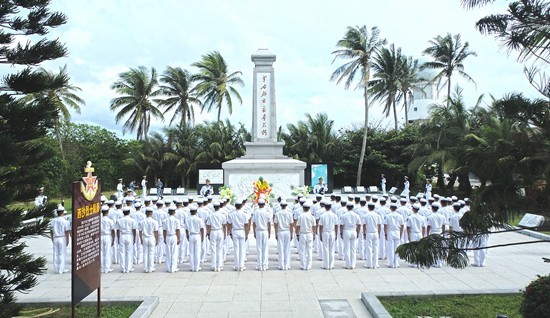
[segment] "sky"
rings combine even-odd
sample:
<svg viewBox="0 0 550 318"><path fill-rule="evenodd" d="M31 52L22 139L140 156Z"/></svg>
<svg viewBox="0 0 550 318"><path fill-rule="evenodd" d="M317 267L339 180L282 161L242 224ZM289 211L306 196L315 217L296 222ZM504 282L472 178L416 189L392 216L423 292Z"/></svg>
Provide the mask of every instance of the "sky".
<svg viewBox="0 0 550 318"><path fill-rule="evenodd" d="M110 87L118 78L120 73L139 66L154 67L160 75L168 66L181 67L193 73L197 70L190 65L209 52L219 51L228 63L230 72L241 71L245 86L238 88L243 100L242 106L235 102L231 116L225 107L221 116L235 122L243 122L250 130L252 119L252 84L253 64L250 57L258 48L267 48L278 57L274 64L277 108L277 124L283 126L304 119L304 113L314 114L325 111L336 129L362 125L364 105L361 90L345 90L343 86L329 80L331 74L344 60L333 61L332 53L336 48L336 42L343 37L348 26L378 26L382 36L412 58L422 58L422 52L434 36L459 33L477 55L465 60L465 70L475 81L477 85L453 78L464 90L466 105L473 105L480 94L491 94L498 99L508 92L522 92L529 97L540 97L528 83L522 72L524 66L515 60L516 54L508 55L493 37L480 34L475 28L475 21L488 14L504 12L507 2L500 1L485 7L468 10L462 7L459 0L414 0L354 1L296 0L292 1L236 0L232 1L210 0L197 1L183 0L99 0L91 1L53 0L51 8L66 13L68 23L51 31L48 36L65 43L69 51L68 57L45 63L44 67L53 70L66 65L73 84L83 90L78 94L87 102L80 115L72 111L73 122L99 125L125 138L135 138L135 133L122 134L123 122L115 123L115 113L109 109L110 101L118 95ZM389 129L393 126L392 118L386 119L383 115L381 106L373 104L371 121ZM216 113L202 113L196 108L196 122L216 119ZM172 116L167 114L164 122L154 121L150 131L158 131L168 124Z"/></svg>

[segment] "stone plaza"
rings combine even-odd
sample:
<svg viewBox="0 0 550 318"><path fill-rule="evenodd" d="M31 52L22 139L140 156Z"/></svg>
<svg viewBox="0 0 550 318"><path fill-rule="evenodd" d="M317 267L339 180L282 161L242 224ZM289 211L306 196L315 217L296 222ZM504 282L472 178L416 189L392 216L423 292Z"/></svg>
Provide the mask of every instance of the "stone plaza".
<svg viewBox="0 0 550 318"><path fill-rule="evenodd" d="M448 267L425 269L410 268L404 261L400 261L400 268L387 268L382 260L378 269L367 269L363 267L364 261L358 261L356 270L343 269L343 261L337 260L335 270L325 270L321 268L321 261L314 260L313 270L307 271L299 270L296 249L292 250L293 256L292 269L288 271L277 270L276 242L273 236L269 241L270 257L270 268L266 271L255 271L256 260L254 239L251 234L250 254L246 263L247 270L242 272L233 271L233 255L229 255L223 272L210 271L209 258L201 272L190 272L188 263L180 264L178 273L167 273L165 264L157 265L157 272L144 274L142 265L136 265L133 273L122 274L118 265L114 265L115 271L102 275L101 296L106 301L142 300L148 297L155 297L155 306L151 306L151 317L359 317L374 317L362 301L362 295L435 295L481 293L517 293L539 275L550 274L550 265L543 262L542 257L548 257L548 243L531 244L490 249L486 267L468 267L461 270ZM44 256L48 261L46 273L38 277L39 284L28 293L16 295L20 302L71 302L71 274L54 274L52 259L52 242L47 238L41 237L27 240L28 250L36 256ZM507 244L516 242L540 240L520 233L511 232L491 235L488 245ZM97 295L93 293L86 300L94 301Z"/></svg>

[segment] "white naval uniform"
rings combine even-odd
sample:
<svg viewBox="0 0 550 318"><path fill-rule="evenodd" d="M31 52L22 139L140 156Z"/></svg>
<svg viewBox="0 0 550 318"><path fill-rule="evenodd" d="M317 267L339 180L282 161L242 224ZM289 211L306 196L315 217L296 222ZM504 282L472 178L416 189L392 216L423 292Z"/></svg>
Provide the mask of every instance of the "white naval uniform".
<svg viewBox="0 0 550 318"><path fill-rule="evenodd" d="M437 212L433 212L427 219L427 227L429 227L429 231L428 235L435 234L440 234L442 233L442 229L445 223L445 218L443 214ZM442 263L442 259L438 259L434 265L434 267L441 267Z"/></svg>
<svg viewBox="0 0 550 318"><path fill-rule="evenodd" d="M402 205L397 208L396 212L402 216L405 225L410 216L413 212L409 205ZM401 234L401 243L408 243L409 241L408 235L406 230L405 226Z"/></svg>
<svg viewBox="0 0 550 318"><path fill-rule="evenodd" d="M227 223L231 224L232 230L231 234L233 241L235 257L235 270L244 270L245 266L246 250L245 241L246 237L245 228L249 221L249 217L242 209L238 209L228 215Z"/></svg>
<svg viewBox="0 0 550 318"><path fill-rule="evenodd" d="M66 272L66 263L65 261L67 253L67 246L68 244L66 236L66 232L68 232L71 230L69 221L68 221L62 216L58 216L50 221L50 230L52 234L53 242L53 255L54 269L56 273L60 274Z"/></svg>
<svg viewBox="0 0 550 318"><path fill-rule="evenodd" d="M222 211L216 211L210 214L206 222L206 225L210 226L210 231L209 236L211 253L212 257L212 261L211 268L214 270L219 270L223 268L224 258L224 245L226 233L225 227L227 222L227 217Z"/></svg>
<svg viewBox="0 0 550 318"><path fill-rule="evenodd" d="M163 234L162 236L163 230L163 225L164 221L168 216L167 212L162 208L156 208L153 212L153 217L157 222L159 226L159 241L157 247L156 245L155 258L155 262L160 264L160 263L164 262L165 253L166 249L166 243L165 245Z"/></svg>
<svg viewBox="0 0 550 318"><path fill-rule="evenodd" d="M166 259L167 271L171 273L178 271L177 267L178 261L178 231L181 227L180 224L180 220L177 219L172 215L164 220L163 227L164 235L166 235L165 243L166 245Z"/></svg>
<svg viewBox="0 0 550 318"><path fill-rule="evenodd" d="M474 250L473 255L474 253L474 261L473 265L476 266L481 267L485 266L485 262L487 253L487 249L481 249L477 250ZM486 247L488 244L489 235L487 234L481 234L474 242L474 247Z"/></svg>
<svg viewBox="0 0 550 318"><path fill-rule="evenodd" d="M323 228L319 230L319 235L321 236L323 251L323 267L326 269L330 269L334 268L334 256L335 252L336 232L336 228L338 228L339 222L338 216L330 210L326 210L321 215L319 219L319 226Z"/></svg>
<svg viewBox="0 0 550 318"><path fill-rule="evenodd" d="M185 226L185 220L190 216L188 207L181 207L176 210L175 216L180 222L180 242L178 254L179 259L179 263L185 262L188 255L189 242L188 242L186 234L184 230Z"/></svg>
<svg viewBox="0 0 550 318"><path fill-rule="evenodd" d="M343 235L341 227L339 225L336 240L336 250L338 254L338 258L341 260L345 259L344 258L344 247L342 235ZM341 203L340 203L337 209L333 210L338 217L340 223L341 217L347 210L346 207L341 205Z"/></svg>
<svg viewBox="0 0 550 318"><path fill-rule="evenodd" d="M204 234L202 238L201 245L201 263L205 263L207 256L210 252L209 251L209 247L210 245L208 237L206 235L206 231L204 231ZM198 208L197 212L197 216L202 219L204 224L206 224L207 219L211 212L210 208L207 207L209 206L203 206Z"/></svg>
<svg viewBox="0 0 550 318"><path fill-rule="evenodd" d="M155 248L158 241L155 238L155 232L158 236L159 225L158 227L158 222L151 217L146 217L138 226L143 239L144 259L144 269L146 273L151 272L155 270L154 263Z"/></svg>
<svg viewBox="0 0 550 318"><path fill-rule="evenodd" d="M381 229L379 239L379 259L387 259L388 255L387 254L386 247L387 243L384 226L381 226ZM381 205L377 208L375 208L375 213L376 213L380 216L382 220L382 224L384 224L385 219L390 210L387 205Z"/></svg>
<svg viewBox="0 0 550 318"><path fill-rule="evenodd" d="M139 233L136 233L136 242L134 245L134 264L141 264L143 261L143 243L140 238ZM137 209L131 216L135 221L137 226L138 225L146 218L146 217L142 210L137 211ZM137 229L139 232L139 225Z"/></svg>
<svg viewBox="0 0 550 318"><path fill-rule="evenodd" d="M359 215L351 210L347 210L340 218L340 223L342 231L342 236L344 248L344 252L345 268L354 269L356 266L356 261L357 255L356 251L357 235L358 233L357 226L361 224L361 221Z"/></svg>
<svg viewBox="0 0 550 318"><path fill-rule="evenodd" d="M386 230L387 240L387 253L390 267L395 268L399 267L399 259L396 253L396 250L400 243L402 230L404 223L403 217L395 211L389 213L386 217L384 222L385 226L387 226Z"/></svg>
<svg viewBox="0 0 550 318"><path fill-rule="evenodd" d="M382 232L382 227L383 221L380 215L375 212L370 210L362 216L362 221L363 226L365 241L365 253L367 264L365 265L369 268L378 268L379 266L378 262L379 248L380 233Z"/></svg>
<svg viewBox="0 0 550 318"><path fill-rule="evenodd" d="M257 208L252 217L252 221L255 225L255 235L257 243L257 266L259 270L264 270L268 269L268 258L269 254L268 245L269 234L268 229L270 228L272 220L272 215L267 209L263 208Z"/></svg>
<svg viewBox="0 0 550 318"><path fill-rule="evenodd" d="M301 265L301 269L306 270L311 269L312 264L313 244L314 228L316 225L316 221L314 216L309 211L305 212L305 210L298 218L296 224L300 231L299 233L300 237L299 239L301 251L301 257L300 261Z"/></svg>
<svg viewBox="0 0 550 318"><path fill-rule="evenodd" d="M117 232L118 234L117 224L118 220L123 217L123 214L121 209L111 208L110 207L108 217L114 222L115 226L115 234L114 243L111 250L112 252L112 262L119 265L120 259L119 242Z"/></svg>
<svg viewBox="0 0 550 318"><path fill-rule="evenodd" d="M101 219L101 269L102 273L106 273L111 271L112 262L111 257L112 257L111 253L111 247L113 243L113 234L115 226L114 222L107 216L102 216Z"/></svg>
<svg viewBox="0 0 550 318"><path fill-rule="evenodd" d="M364 231L363 226L360 226L360 231L358 235L357 249L362 260L366 260L366 245ZM354 210L359 216L362 223L363 216L367 213L368 209L367 206L362 205L364 206L358 205Z"/></svg>
<svg viewBox="0 0 550 318"><path fill-rule="evenodd" d="M293 214L285 208L275 214L273 223L277 224L277 249L278 253L279 269L286 270L290 269L290 248L291 226L293 223Z"/></svg>
<svg viewBox="0 0 550 318"><path fill-rule="evenodd" d="M404 188L401 194L401 196L404 196L408 198L410 196L410 192L409 187L410 189L410 184L408 180L407 180L405 181L404 182Z"/></svg>
<svg viewBox="0 0 550 318"><path fill-rule="evenodd" d="M205 226L203 220L195 214L186 219L186 226L187 234L189 237L189 244L190 260L191 270L195 272L201 270L200 266L201 256L201 242L202 238L201 233L201 228L203 231Z"/></svg>
<svg viewBox="0 0 550 318"><path fill-rule="evenodd" d="M120 260L122 272L127 273L133 270L133 247L135 239L135 233L136 225L134 220L128 215L121 218L117 221L117 227L119 231L119 242L121 254L121 260Z"/></svg>

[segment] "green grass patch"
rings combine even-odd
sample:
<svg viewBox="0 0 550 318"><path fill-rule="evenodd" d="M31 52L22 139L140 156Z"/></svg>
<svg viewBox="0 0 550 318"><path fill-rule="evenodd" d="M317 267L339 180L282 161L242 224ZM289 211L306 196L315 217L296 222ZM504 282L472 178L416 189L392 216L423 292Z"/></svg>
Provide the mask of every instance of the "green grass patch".
<svg viewBox="0 0 550 318"><path fill-rule="evenodd" d="M496 317L497 314L504 314L510 318L521 317L519 310L522 299L522 294L515 295L477 295L455 296L417 297L378 297L381 302L394 318L407 318L421 316L439 317L443 316L457 318L488 317Z"/></svg>
<svg viewBox="0 0 550 318"><path fill-rule="evenodd" d="M20 312L20 317L34 317L40 315L39 317L50 318L64 318L71 317L72 312L70 306L60 307L53 306L48 308L26 307ZM118 305L112 305L102 306L102 318L126 318L131 316L134 311L138 308L139 304L135 303L136 304ZM83 318L93 318L97 317L96 310L96 306L92 305L86 305L82 306L77 306L76 311L76 317Z"/></svg>

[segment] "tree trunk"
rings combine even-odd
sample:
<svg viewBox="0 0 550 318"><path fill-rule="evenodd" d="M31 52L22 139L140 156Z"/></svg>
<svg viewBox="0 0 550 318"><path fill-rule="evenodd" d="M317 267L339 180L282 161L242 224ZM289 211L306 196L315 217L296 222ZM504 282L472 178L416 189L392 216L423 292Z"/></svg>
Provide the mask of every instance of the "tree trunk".
<svg viewBox="0 0 550 318"><path fill-rule="evenodd" d="M220 122L221 116L221 110L222 106L221 102L219 103L218 104L218 108L217 121Z"/></svg>
<svg viewBox="0 0 550 318"><path fill-rule="evenodd" d="M453 172L452 172L450 176L450 179L446 187L447 189L452 190L453 190L454 186L455 183L457 178L457 174Z"/></svg>
<svg viewBox="0 0 550 318"><path fill-rule="evenodd" d="M407 99L407 95L405 92L404 97L404 104L405 118L405 122L404 126L407 126L408 124L408 108Z"/></svg>
<svg viewBox="0 0 550 318"><path fill-rule="evenodd" d="M458 175L459 186L459 190L464 192L465 195L470 196L470 195L472 191L472 187L470 182L468 173L462 173Z"/></svg>
<svg viewBox="0 0 550 318"><path fill-rule="evenodd" d="M58 142L61 154L62 160L65 160L64 152L63 147L61 133L60 128L60 124L59 117L57 117L55 121L55 127L54 125L55 132Z"/></svg>
<svg viewBox="0 0 550 318"><path fill-rule="evenodd" d="M450 100L451 84L451 80L449 75L448 79L447 88L447 110L450 106Z"/></svg>
<svg viewBox="0 0 550 318"><path fill-rule="evenodd" d="M396 132L398 129L398 122L396 108L396 106L395 97L392 102L393 111L394 117L394 128Z"/></svg>
<svg viewBox="0 0 550 318"><path fill-rule="evenodd" d="M441 164L438 164L438 176L437 187L442 190L445 188L444 177L445 179Z"/></svg>
<svg viewBox="0 0 550 318"><path fill-rule="evenodd" d="M362 146L358 165L356 186L360 186L361 184L362 166L363 166L364 158L366 151L366 147L368 131L368 120L369 106L368 99L367 86L365 82L364 91L365 114L364 131L364 132L362 140Z"/></svg>

